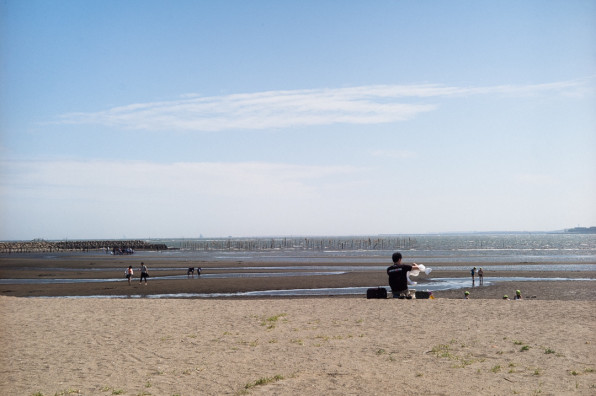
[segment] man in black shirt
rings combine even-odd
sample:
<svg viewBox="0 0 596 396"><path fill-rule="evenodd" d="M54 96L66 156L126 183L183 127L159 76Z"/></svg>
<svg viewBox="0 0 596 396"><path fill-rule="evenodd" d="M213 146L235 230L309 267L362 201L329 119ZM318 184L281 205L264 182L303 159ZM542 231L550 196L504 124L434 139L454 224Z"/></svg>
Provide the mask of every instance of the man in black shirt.
<svg viewBox="0 0 596 396"><path fill-rule="evenodd" d="M392 255L393 265L387 268L387 273L389 277L389 282L394 298L412 298L409 294L407 272L413 270L418 270L419 268L415 263L411 265L401 263L402 259L402 253L396 252Z"/></svg>

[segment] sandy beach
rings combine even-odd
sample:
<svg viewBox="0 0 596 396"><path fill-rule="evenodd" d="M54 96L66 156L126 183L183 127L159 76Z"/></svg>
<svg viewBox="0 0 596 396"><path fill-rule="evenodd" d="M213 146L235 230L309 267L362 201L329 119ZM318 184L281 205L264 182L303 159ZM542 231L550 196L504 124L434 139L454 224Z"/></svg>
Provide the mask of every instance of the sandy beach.
<svg viewBox="0 0 596 396"><path fill-rule="evenodd" d="M308 298L233 300L179 299L89 299L0 297L1 332L0 337L0 393L8 395L113 395L242 395L398 394L421 395L536 395L593 395L596 390L596 336L595 303L588 301L520 301L441 299L429 300L367 300L363 298Z"/></svg>
<svg viewBox="0 0 596 396"><path fill-rule="evenodd" d="M367 300L364 295L337 297L157 299L139 297L172 293L212 293L255 290L386 285L386 273L371 270L331 276L306 276L255 278L151 279L147 285L138 283L138 273L130 286L122 276L120 269L141 262L137 257L72 255L55 260L41 260L37 256L13 255L0 259L0 278L89 278L89 274L119 281L65 284L6 284L0 286L0 394L7 395L266 395L357 395L361 394L456 395L593 395L596 391L596 289L592 280L559 281L560 271L514 272L507 275L554 278L550 281L502 282L487 286L469 288L472 299L462 300L463 289L436 291L434 300ZM189 263L144 257L149 268L171 266L162 275L177 274ZM208 265L213 274L220 268L263 263L218 262ZM466 277L468 273L449 269L432 274L438 277ZM526 298L521 301L502 301L503 294L513 295L515 289L522 289ZM566 272L565 277L594 279L594 272ZM96 296L89 298L67 298L71 296ZM202 262L192 262L194 266L207 266ZM114 272L96 269L117 268Z"/></svg>

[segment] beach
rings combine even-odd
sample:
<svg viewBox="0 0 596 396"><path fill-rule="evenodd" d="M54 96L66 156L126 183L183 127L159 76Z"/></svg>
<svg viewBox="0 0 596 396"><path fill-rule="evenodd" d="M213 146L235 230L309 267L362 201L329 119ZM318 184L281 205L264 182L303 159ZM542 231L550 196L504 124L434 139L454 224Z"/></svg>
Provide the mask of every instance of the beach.
<svg viewBox="0 0 596 396"><path fill-rule="evenodd" d="M19 395L106 395L115 394L138 395L286 395L355 394L463 395L496 394L593 395L596 388L596 338L595 303L590 301L523 301L443 299L427 300L370 300L354 298L230 299L89 299L0 297L1 332L0 393Z"/></svg>
<svg viewBox="0 0 596 396"><path fill-rule="evenodd" d="M471 287L433 292L434 299L395 300L366 300L365 295L302 297L229 297L230 292L327 287L387 286L387 274L376 269L379 263L360 263L364 270L331 275L230 278L155 279L165 275L177 275L189 265L209 268L203 274L223 273L235 267L260 266L253 270L270 273L291 264L287 262L263 262L163 260L159 255L119 257L105 255L71 254L52 258L36 255L9 255L0 259L0 279L76 279L103 278L101 282L12 284L0 284L0 394L29 395L286 395L355 394L462 395L495 394L593 395L596 390L596 293L593 282L595 272L566 272L562 282L560 271L512 272L507 276L538 277L543 281L511 281ZM142 260L149 266L149 284L139 283L138 271L129 286L122 272L130 264L137 268ZM432 276L469 278L469 272L446 268ZM227 293L228 297L190 298L163 298L164 295L185 295ZM516 289L523 290L523 301L503 301L504 293L512 297ZM470 290L471 299L463 300L463 290ZM163 267L158 275L151 268ZM424 290L423 277L417 289Z"/></svg>

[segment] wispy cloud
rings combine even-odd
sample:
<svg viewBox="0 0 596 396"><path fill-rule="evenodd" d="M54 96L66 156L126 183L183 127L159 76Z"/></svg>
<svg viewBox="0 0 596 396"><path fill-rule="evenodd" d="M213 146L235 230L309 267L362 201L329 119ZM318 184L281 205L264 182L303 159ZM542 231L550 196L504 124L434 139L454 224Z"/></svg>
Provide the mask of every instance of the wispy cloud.
<svg viewBox="0 0 596 396"><path fill-rule="evenodd" d="M78 236L116 233L130 235L141 230L144 235L188 235L192 232L207 232L213 235L241 234L246 235L274 233L284 229L301 229L303 233L316 228L319 223L324 227L337 226L338 204L351 209L368 200L357 195L369 191L361 185L367 183L368 169L349 166L314 166L259 162L224 163L203 162L158 163L142 161L0 161L0 236L15 235L17 229L45 235L59 231L59 237L76 234Z"/></svg>
<svg viewBox="0 0 596 396"><path fill-rule="evenodd" d="M351 166L318 166L277 163L253 162L226 163L222 162L195 162L161 163L137 161L0 161L0 189L5 194L27 195L41 199L63 197L67 199L112 200L124 200L143 201L148 194L155 197L163 195L165 201L211 196L216 197L285 197L295 195L304 197L316 192L315 186L331 184L339 184L359 174L364 175L365 170Z"/></svg>
<svg viewBox="0 0 596 396"><path fill-rule="evenodd" d="M139 103L116 107L102 111L82 113L68 113L59 117L58 124L96 124L138 130L169 130L218 131L232 129L262 129L335 124L376 124L397 122L411 119L422 113L433 111L438 107L436 103L420 103L427 99L479 95L507 95L520 96L535 95L550 92L569 94L580 92L586 81L568 81L543 84L523 85L504 85L480 87L461 87L432 84L410 85L376 85L331 89L285 90L203 97L185 93L180 99L170 101Z"/></svg>

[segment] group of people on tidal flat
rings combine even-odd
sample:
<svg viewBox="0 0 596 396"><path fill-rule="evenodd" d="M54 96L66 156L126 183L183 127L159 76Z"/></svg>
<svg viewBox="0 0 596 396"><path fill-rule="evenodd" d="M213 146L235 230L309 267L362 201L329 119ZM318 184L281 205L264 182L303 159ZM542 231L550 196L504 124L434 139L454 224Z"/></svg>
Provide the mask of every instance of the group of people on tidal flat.
<svg viewBox="0 0 596 396"><path fill-rule="evenodd" d="M388 281L392 294L393 298L404 299L411 299L413 298L408 287L410 281L408 273L412 271L417 271L424 270L424 266L415 264L402 264L402 255L399 251L392 254L393 264L387 268ZM483 286L483 277L484 273L482 268L473 267L471 270L472 286L474 286L476 273L479 279L479 284ZM139 283L142 284L144 279L146 286L149 275L147 267L142 261L140 267L140 278ZM130 286L134 273L132 265L131 264L125 271L125 276ZM187 278L194 278L195 267L188 267L187 274ZM514 300L522 300L522 295L520 290L516 290ZM466 290L464 293L464 299L470 299L470 293ZM200 278L202 267L196 268L197 276ZM503 296L503 300L509 300L508 294Z"/></svg>
<svg viewBox="0 0 596 396"><path fill-rule="evenodd" d="M147 285L147 280L149 276L147 266L143 263L145 262L141 262L141 265L139 269L141 276L140 274L140 279L139 283L141 284L144 280L145 281L145 285ZM134 273L132 265L130 265L125 271L125 276L127 279L129 285L131 285L132 280Z"/></svg>
<svg viewBox="0 0 596 396"><path fill-rule="evenodd" d="M484 273L482 268L479 268L477 271L476 267L473 267L471 270L472 283L474 286L475 282L475 277L476 271L478 276L480 286L481 285L483 285L483 277Z"/></svg>
<svg viewBox="0 0 596 396"><path fill-rule="evenodd" d="M118 247L114 247L112 248L108 247L104 249L106 254L119 255L131 255L135 253L133 248L127 247L128 248Z"/></svg>
<svg viewBox="0 0 596 396"><path fill-rule="evenodd" d="M139 283L142 284L144 279L146 286L147 284L147 280L149 276L148 268L142 261L139 269L140 273L140 279ZM125 276L127 280L129 285L131 285L134 272L132 265L128 265L130 266L125 270ZM195 267L189 267L187 272L188 278L194 278ZM201 267L196 268L197 276L200 277L202 269Z"/></svg>
<svg viewBox="0 0 596 396"><path fill-rule="evenodd" d="M393 297L393 298L406 299L412 299L413 297L408 288L408 272L422 269L416 263L410 264L402 264L402 254L399 252L394 252L392 256L393 264L387 268L387 272L389 279L389 284ZM475 277L477 273L480 285L484 285L484 272L482 268L473 267L471 270L472 286L475 286ZM514 300L522 300L522 294L520 290L516 290ZM464 299L470 299L470 292L466 290L464 293ZM509 295L504 295L503 300L510 300Z"/></svg>

